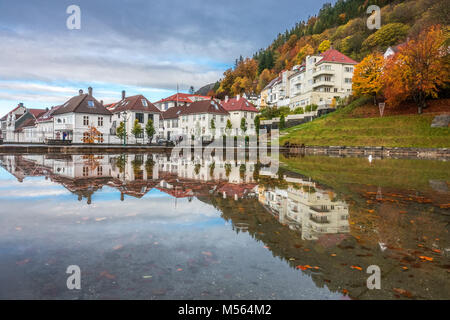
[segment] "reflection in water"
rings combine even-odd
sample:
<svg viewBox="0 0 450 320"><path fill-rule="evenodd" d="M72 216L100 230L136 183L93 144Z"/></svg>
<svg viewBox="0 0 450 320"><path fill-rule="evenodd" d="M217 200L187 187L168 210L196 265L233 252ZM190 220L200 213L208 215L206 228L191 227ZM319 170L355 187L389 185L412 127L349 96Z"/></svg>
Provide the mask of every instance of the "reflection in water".
<svg viewBox="0 0 450 320"><path fill-rule="evenodd" d="M0 155L0 165L24 185L22 190L8 178L3 178L2 186L17 188L17 193L1 198L6 207L16 208L23 202L25 210L13 218L10 212L0 211L0 252L5 258L0 270L9 275L0 278L8 292L0 292L0 298L239 298L358 298L363 299L386 298L449 298L448 227L448 180L430 179L433 194L439 193L439 202L408 186L391 188L364 184L356 177L351 181L336 180L335 189L303 174L282 170L273 176L257 162L228 162L216 157L203 161L173 159L163 154L97 155ZM47 289L40 287L34 276L40 274L43 282L56 282L54 275L38 268L55 264L70 264L66 250L88 266L91 287L78 295L65 289L63 279ZM367 267L374 264L380 266L383 276L382 290L367 290ZM44 179L62 186L88 205L76 207L72 200L52 189L54 184L25 185L35 179ZM68 216L75 215L77 224L84 227L79 238L69 221L50 215L56 207ZM29 190L52 193L54 198L42 204L33 199ZM87 252L80 253L65 243L72 238ZM29 216L28 205L35 203L37 212L51 216ZM106 228L88 222L101 222L108 218L114 221ZM17 225L28 225L30 233L23 236L23 227ZM25 277L31 284L17 288ZM182 280L177 278L182 270L187 273ZM34 265L32 261L40 261L42 265ZM127 244L110 245L119 241ZM220 219L213 218L218 211ZM230 223L231 228L219 221ZM166 250L159 251L162 244ZM18 266L25 269L14 270Z"/></svg>

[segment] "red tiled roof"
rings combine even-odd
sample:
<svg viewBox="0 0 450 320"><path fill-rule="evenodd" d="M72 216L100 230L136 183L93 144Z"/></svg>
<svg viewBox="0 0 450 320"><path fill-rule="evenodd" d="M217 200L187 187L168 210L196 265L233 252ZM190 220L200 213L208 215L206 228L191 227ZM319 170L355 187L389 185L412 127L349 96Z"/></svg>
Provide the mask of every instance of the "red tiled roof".
<svg viewBox="0 0 450 320"><path fill-rule="evenodd" d="M37 122L42 122L49 121L53 119L53 115L55 111L59 109L62 106L55 106L48 110L37 118Z"/></svg>
<svg viewBox="0 0 450 320"><path fill-rule="evenodd" d="M239 100L236 98L229 99L227 102L223 101L222 100L222 104L223 108L229 112L232 111L241 111L258 112L254 105L250 103L247 99L241 97Z"/></svg>
<svg viewBox="0 0 450 320"><path fill-rule="evenodd" d="M210 97L197 95L191 94L182 93L178 93L165 98L160 100L154 103L170 102L174 101L177 102L181 102L190 103L194 102L194 100L190 98L197 97L210 100Z"/></svg>
<svg viewBox="0 0 450 320"><path fill-rule="evenodd" d="M188 107L184 108L184 109L181 114L183 115L188 114L209 113L214 113L227 115L228 113L222 106L219 102L218 104L215 100L204 100L202 101L197 101L193 103Z"/></svg>
<svg viewBox="0 0 450 320"><path fill-rule="evenodd" d="M358 64L358 62L357 62L343 54L335 49L330 49L320 54L323 58L315 64L319 64L323 62L334 62L348 64Z"/></svg>
<svg viewBox="0 0 450 320"><path fill-rule="evenodd" d="M128 97L114 104L108 105L108 110L115 113L127 110L136 111L143 111L157 113L162 112L157 108L147 99L142 95L136 95L134 96ZM145 107L143 101L147 102Z"/></svg>
<svg viewBox="0 0 450 320"><path fill-rule="evenodd" d="M36 119L38 118L47 112L47 110L45 109L27 109Z"/></svg>

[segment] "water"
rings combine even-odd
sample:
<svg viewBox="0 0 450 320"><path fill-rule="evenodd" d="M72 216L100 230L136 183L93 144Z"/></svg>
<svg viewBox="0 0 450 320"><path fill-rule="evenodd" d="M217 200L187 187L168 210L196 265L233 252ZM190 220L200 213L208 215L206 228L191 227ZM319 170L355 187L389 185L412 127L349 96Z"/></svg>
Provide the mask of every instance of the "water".
<svg viewBox="0 0 450 320"><path fill-rule="evenodd" d="M370 163L366 158L335 158L320 156L282 159L284 166L276 175L268 175L260 165L250 162L226 163L217 159L204 163L175 159L163 154L115 155L24 155L0 155L0 299L450 299L449 203L450 163L439 160L376 159ZM81 268L81 290L68 290L66 268L75 264ZM368 290L366 269L373 264L381 270L381 290Z"/></svg>

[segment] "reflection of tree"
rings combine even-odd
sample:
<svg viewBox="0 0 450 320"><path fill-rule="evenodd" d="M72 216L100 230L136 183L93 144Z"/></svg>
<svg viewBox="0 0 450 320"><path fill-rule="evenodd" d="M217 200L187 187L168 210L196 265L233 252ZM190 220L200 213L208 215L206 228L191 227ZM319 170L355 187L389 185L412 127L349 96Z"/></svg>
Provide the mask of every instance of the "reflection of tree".
<svg viewBox="0 0 450 320"><path fill-rule="evenodd" d="M135 155L134 161L133 159L131 162L131 163L135 177L141 176L141 170L143 163L143 159L142 155Z"/></svg>
<svg viewBox="0 0 450 320"><path fill-rule="evenodd" d="M226 163L225 166L225 173L227 178L229 177L232 169L232 167L230 163Z"/></svg>
<svg viewBox="0 0 450 320"><path fill-rule="evenodd" d="M150 154L146 161L145 165L145 169L148 177L151 177L153 174L153 170L155 162L154 161Z"/></svg>
<svg viewBox="0 0 450 320"><path fill-rule="evenodd" d="M202 164L196 164L194 168L194 171L195 175L198 175L200 171L201 165Z"/></svg>
<svg viewBox="0 0 450 320"><path fill-rule="evenodd" d="M92 171L98 168L100 164L99 161L99 160L103 159L103 156L89 155L83 155L82 158L84 161L84 165L90 167L88 168Z"/></svg>
<svg viewBox="0 0 450 320"><path fill-rule="evenodd" d="M214 161L209 167L210 171L209 173L211 178L212 178L214 177L215 163Z"/></svg>
<svg viewBox="0 0 450 320"><path fill-rule="evenodd" d="M239 170L240 174L240 178L243 180L245 179L246 167L246 165L245 164L241 164Z"/></svg>
<svg viewBox="0 0 450 320"><path fill-rule="evenodd" d="M116 165L119 169L120 174L121 173L124 173L127 161L127 156L124 154L123 154L118 157L117 157L116 161Z"/></svg>

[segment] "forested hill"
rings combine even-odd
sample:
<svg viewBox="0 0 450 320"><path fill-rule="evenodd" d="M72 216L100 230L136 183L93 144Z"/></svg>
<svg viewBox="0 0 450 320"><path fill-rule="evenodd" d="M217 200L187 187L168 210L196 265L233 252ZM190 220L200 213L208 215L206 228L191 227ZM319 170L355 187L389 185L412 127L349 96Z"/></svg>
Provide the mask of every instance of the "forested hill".
<svg viewBox="0 0 450 320"><path fill-rule="evenodd" d="M318 14L298 23L291 29L279 34L270 46L257 52L250 58L237 58L234 68L225 71L224 76L209 93L220 98L229 95L258 93L283 70L288 69L301 63L307 55L324 51L331 46L357 61L361 61L368 54L375 51L383 51L389 46L403 42L409 37L415 37L424 29L436 24L448 25L450 17L450 0L411 0L407 1L391 0L339 0L333 5L325 3ZM378 5L381 9L381 29L370 30L365 23L369 16L366 12L369 5Z"/></svg>

